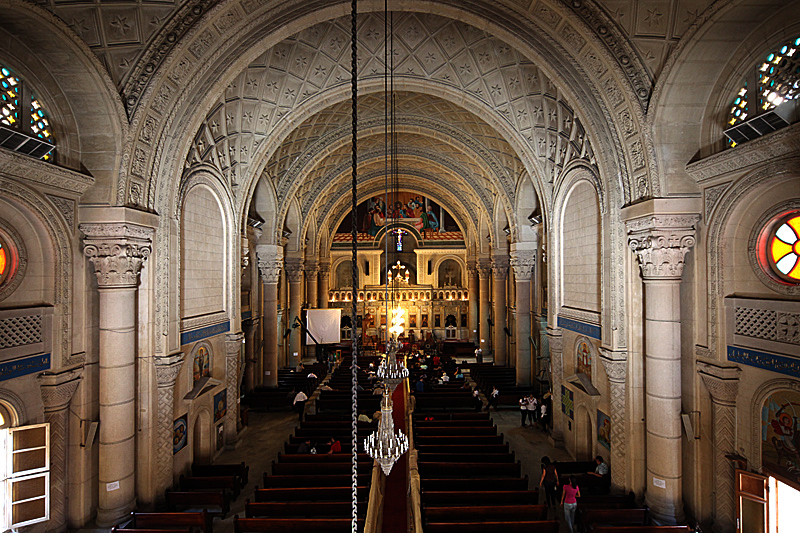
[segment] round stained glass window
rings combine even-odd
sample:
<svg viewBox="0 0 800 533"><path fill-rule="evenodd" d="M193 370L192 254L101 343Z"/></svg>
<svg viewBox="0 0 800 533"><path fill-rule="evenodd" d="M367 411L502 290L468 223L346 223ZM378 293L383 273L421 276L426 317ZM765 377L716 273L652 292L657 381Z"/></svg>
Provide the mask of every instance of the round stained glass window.
<svg viewBox="0 0 800 533"><path fill-rule="evenodd" d="M767 239L763 240L762 257L771 274L779 280L791 284L800 284L800 211L794 211L778 218L774 223L771 230L765 235Z"/></svg>
<svg viewBox="0 0 800 533"><path fill-rule="evenodd" d="M10 259L11 261L9 250L4 240L0 237L0 284L2 284L6 279L11 268Z"/></svg>

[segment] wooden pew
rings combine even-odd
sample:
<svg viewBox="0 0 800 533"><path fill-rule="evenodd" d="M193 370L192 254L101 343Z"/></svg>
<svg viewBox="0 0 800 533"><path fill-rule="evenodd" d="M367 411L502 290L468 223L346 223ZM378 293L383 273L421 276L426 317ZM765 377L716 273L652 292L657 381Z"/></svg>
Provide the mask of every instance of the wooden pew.
<svg viewBox="0 0 800 533"><path fill-rule="evenodd" d="M344 453L334 454L283 454L279 453L278 458L278 462L283 463L345 463L350 464L353 455ZM374 460L365 453L358 453L358 462L367 462L371 465Z"/></svg>
<svg viewBox="0 0 800 533"><path fill-rule="evenodd" d="M192 464L192 475L198 477L229 476L238 476L240 480L240 485L244 486L248 483L249 473L249 467L243 462L236 464L210 464L206 465Z"/></svg>
<svg viewBox="0 0 800 533"><path fill-rule="evenodd" d="M433 522L446 522L450 521L465 522L483 522L489 517L500 516L509 521L542 521L547 520L547 505L503 505L497 506L473 505L471 506L463 506L425 507L424 514L426 521Z"/></svg>
<svg viewBox="0 0 800 533"><path fill-rule="evenodd" d="M421 445L445 445L449 446L456 445L463 443L478 444L502 444L504 441L504 436L502 433L499 435L482 435L471 437L467 440L462 436L417 436L415 433L415 442Z"/></svg>
<svg viewBox="0 0 800 533"><path fill-rule="evenodd" d="M128 526L132 529L180 529L197 530L207 533L213 533L212 518L205 510L200 512L152 513L131 512L130 516L131 520Z"/></svg>
<svg viewBox="0 0 800 533"><path fill-rule="evenodd" d="M451 491L432 491L422 489L422 500L428 505L437 506L470 504L479 505L483 504L496 506L501 505L536 505L539 500L539 494L538 490L506 490L479 492Z"/></svg>
<svg viewBox="0 0 800 533"><path fill-rule="evenodd" d="M230 499L227 491L202 491L178 492L167 490L165 493L167 509L171 512L179 512L189 509L204 509L209 515L218 517L224 519L230 511Z"/></svg>
<svg viewBox="0 0 800 533"><path fill-rule="evenodd" d="M527 490L528 486L528 479L527 478L449 478L445 479L439 478L421 478L421 485L423 490L432 491L470 491L474 492L489 491L516 490Z"/></svg>
<svg viewBox="0 0 800 533"><path fill-rule="evenodd" d="M448 454L452 453L463 454L502 454L509 453L509 443L493 444L458 444L442 445L417 443L416 448L420 454L427 453L431 453Z"/></svg>
<svg viewBox="0 0 800 533"><path fill-rule="evenodd" d="M326 462L310 463L288 462L277 462L273 461L271 466L272 470L272 475L280 475L284 476L297 475L315 475L320 476L350 474L352 466L350 462ZM358 474L369 474L372 470L372 463L361 460L358 464Z"/></svg>
<svg viewBox="0 0 800 533"><path fill-rule="evenodd" d="M294 517L299 518L307 517L312 518L318 518L329 517L333 518L347 516L351 511L352 503L348 501L341 501L329 502L325 501L303 502L247 502L245 504L245 513L247 518L261 517L282 518ZM365 514L366 510L359 506L359 514Z"/></svg>
<svg viewBox="0 0 800 533"><path fill-rule="evenodd" d="M636 507L635 495L632 491L625 495L584 495L577 498L578 506L578 510L589 508L618 509L631 509Z"/></svg>
<svg viewBox="0 0 800 533"><path fill-rule="evenodd" d="M515 456L514 452L506 453L440 453L418 452L418 462L442 462L465 463L511 463L515 462Z"/></svg>
<svg viewBox="0 0 800 533"><path fill-rule="evenodd" d="M559 533L559 521L520 521L500 522L496 521L488 522L465 522L428 522L424 528L425 533L484 533L487 531L501 531L504 533Z"/></svg>
<svg viewBox="0 0 800 533"><path fill-rule="evenodd" d="M191 528L181 529L143 529L123 528L115 526L110 529L111 533L191 533Z"/></svg>
<svg viewBox="0 0 800 533"><path fill-rule="evenodd" d="M351 495L351 486L342 485L344 486L320 487L298 487L255 489L254 494L254 498L255 502L328 501L350 501ZM367 486L358 486L358 497L360 501L366 501L369 494L369 490Z"/></svg>
<svg viewBox="0 0 800 533"><path fill-rule="evenodd" d="M465 441L472 441L473 437L480 436L495 436L497 433L497 428L493 426L487 427L462 427L457 426L453 427L420 427L415 429L415 437L421 438L429 436L452 436L469 437L469 439L461 439Z"/></svg>
<svg viewBox="0 0 800 533"><path fill-rule="evenodd" d="M479 463L475 462L467 463L445 462L424 462L420 461L417 466L422 477L468 475L475 476L513 477L518 478L521 474L521 465L519 462L511 463Z"/></svg>
<svg viewBox="0 0 800 533"><path fill-rule="evenodd" d="M593 533L690 533L692 530L687 526L606 526L596 528Z"/></svg>
<svg viewBox="0 0 800 533"><path fill-rule="evenodd" d="M350 474L341 475L267 475L265 472L263 480L265 488L321 487L338 487L345 486L350 482L351 478ZM371 480L371 474L358 474L358 485L366 486Z"/></svg>
<svg viewBox="0 0 800 533"><path fill-rule="evenodd" d="M351 518L239 518L237 515L234 519L234 533L308 533L312 532L351 533ZM363 519L359 519L360 525L363 530Z"/></svg>
<svg viewBox="0 0 800 533"><path fill-rule="evenodd" d="M618 509L596 508L583 509L580 519L585 532L593 532L597 527L614 526L643 526L647 524L648 514L648 509Z"/></svg>
<svg viewBox="0 0 800 533"><path fill-rule="evenodd" d="M180 486L182 491L225 490L231 491L233 500L237 499L241 489L238 476L221 476L199 477L188 477L181 475L179 479Z"/></svg>

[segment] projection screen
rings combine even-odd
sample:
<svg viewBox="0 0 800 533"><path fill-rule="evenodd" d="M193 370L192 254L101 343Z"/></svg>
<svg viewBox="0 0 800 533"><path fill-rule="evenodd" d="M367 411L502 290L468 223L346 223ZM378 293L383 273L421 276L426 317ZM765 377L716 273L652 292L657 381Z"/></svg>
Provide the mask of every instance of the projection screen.
<svg viewBox="0 0 800 533"><path fill-rule="evenodd" d="M334 344L340 342L341 309L309 309L307 312L307 322L306 326L308 331L316 340L320 344ZM315 343L307 333L306 338L306 345L312 345Z"/></svg>

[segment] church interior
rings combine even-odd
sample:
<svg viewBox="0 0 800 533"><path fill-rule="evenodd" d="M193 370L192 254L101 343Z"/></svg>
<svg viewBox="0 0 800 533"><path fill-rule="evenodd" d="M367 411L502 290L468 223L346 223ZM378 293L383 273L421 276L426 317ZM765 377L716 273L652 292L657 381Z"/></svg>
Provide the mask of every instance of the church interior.
<svg viewBox="0 0 800 533"><path fill-rule="evenodd" d="M396 531L466 533L493 526L508 531L573 532L566 513L549 511L539 482L546 454L582 484L577 520L607 524L596 531L692 531L778 533L796 532L800 491L800 0L361 0L0 0L0 507L0 532L169 528L146 517L170 509L195 488L206 498L191 503L229 515L215 527L224 532ZM364 438L385 430L406 440L389 476L364 451ZM518 399L530 393L547 408L528 412L533 431L518 433ZM312 316L335 317L333 340L310 341ZM385 378L372 394L377 367L409 379ZM306 438L321 451L301 458ZM211 530L184 517L171 524ZM597 455L606 469L592 479Z"/></svg>

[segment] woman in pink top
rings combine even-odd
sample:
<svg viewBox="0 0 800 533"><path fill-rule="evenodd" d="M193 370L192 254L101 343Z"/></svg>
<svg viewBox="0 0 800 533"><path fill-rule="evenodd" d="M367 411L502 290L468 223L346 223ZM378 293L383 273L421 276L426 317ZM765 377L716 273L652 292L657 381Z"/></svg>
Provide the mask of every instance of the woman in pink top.
<svg viewBox="0 0 800 533"><path fill-rule="evenodd" d="M575 476L569 476L570 483L563 485L561 503L563 505L565 517L569 532L573 533L573 528L575 513L577 505L576 497L580 497L580 491Z"/></svg>

